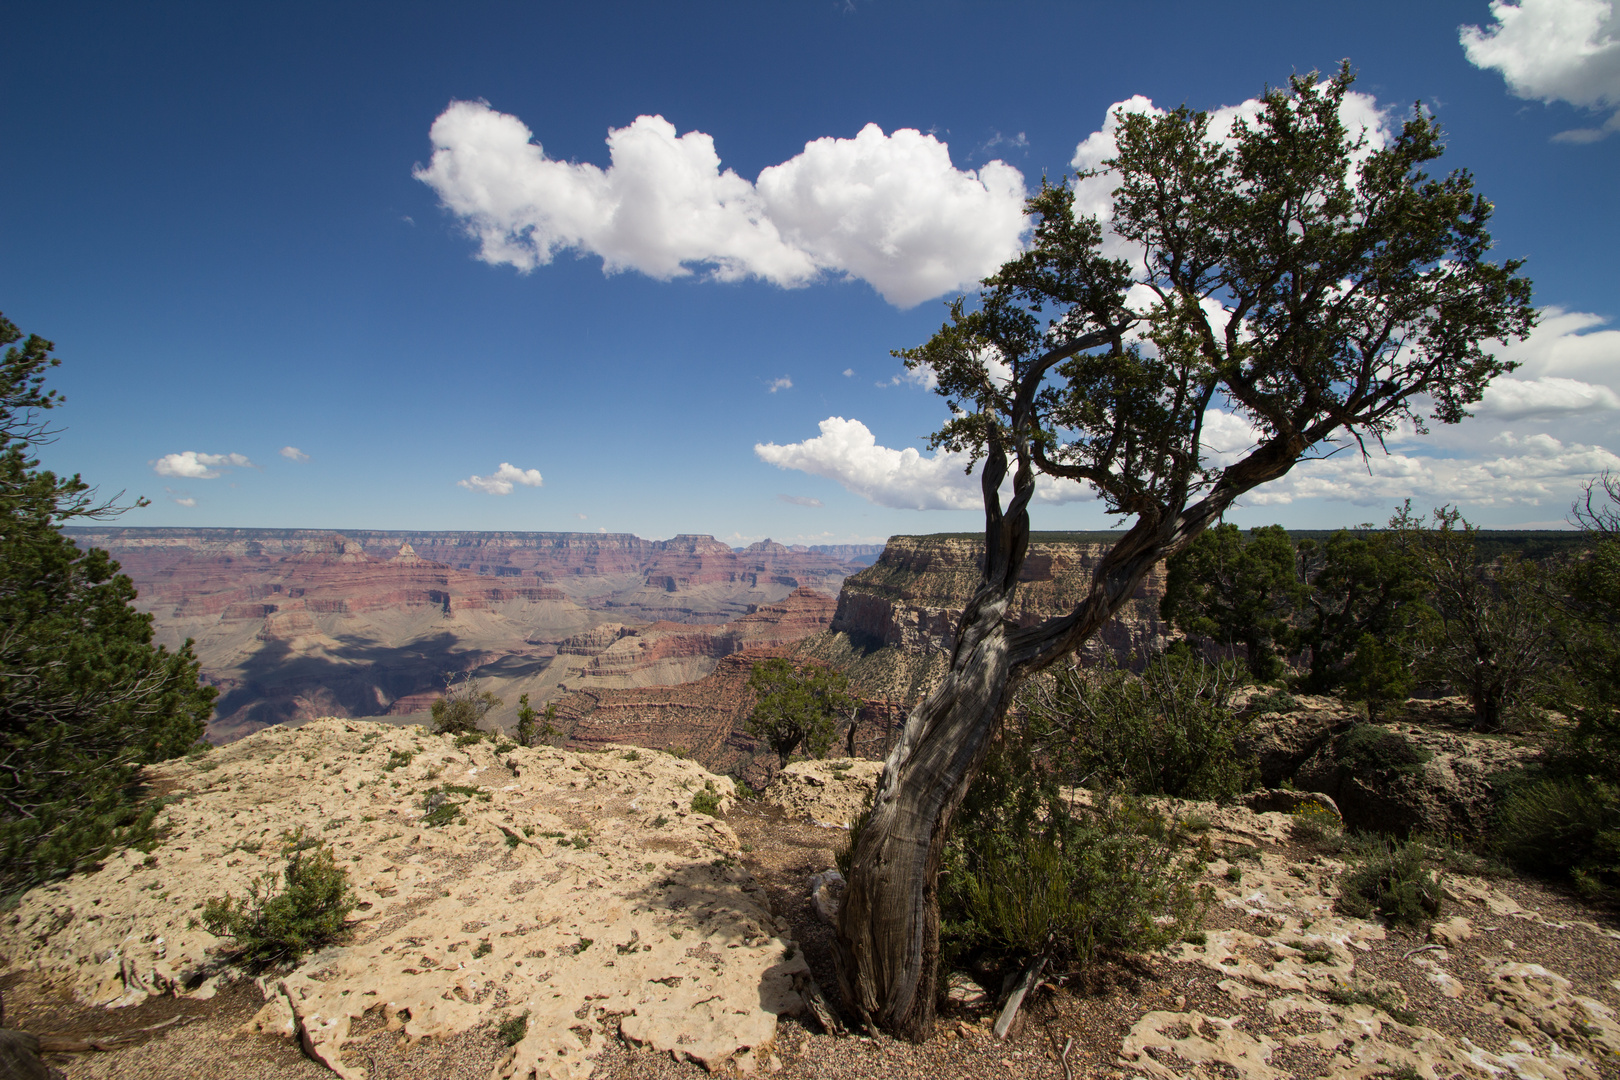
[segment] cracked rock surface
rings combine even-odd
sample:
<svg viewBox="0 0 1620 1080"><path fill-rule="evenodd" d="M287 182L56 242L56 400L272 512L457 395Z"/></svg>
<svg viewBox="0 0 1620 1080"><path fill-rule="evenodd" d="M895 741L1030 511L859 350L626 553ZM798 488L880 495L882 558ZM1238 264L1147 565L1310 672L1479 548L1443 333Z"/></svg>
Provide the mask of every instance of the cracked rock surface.
<svg viewBox="0 0 1620 1080"><path fill-rule="evenodd" d="M500 1078L585 1077L613 1035L713 1068L728 1062L745 1067L773 1044L779 1015L803 1008L791 984L806 966L797 946L782 934L759 887L736 864L738 841L726 823L691 810L693 796L710 784L723 810L731 802L732 782L662 753L619 746L592 753L467 745L419 729L329 718L297 729L271 728L203 757L150 769L149 780L173 799L158 818L164 839L151 854L126 850L96 871L31 891L0 925L0 952L18 969L65 981L83 1004L127 1007L162 993L209 998L226 975L220 940L196 923L201 904L212 895L242 895L250 881L284 866L280 837L297 826L330 844L360 898L348 939L262 981L269 1001L247 1027L297 1036L307 1053L347 1079L365 1072L343 1058L352 1024L381 1018L405 1040L444 1039L527 1014L527 1032L495 1071ZM434 792L455 811L445 825L423 820Z"/></svg>

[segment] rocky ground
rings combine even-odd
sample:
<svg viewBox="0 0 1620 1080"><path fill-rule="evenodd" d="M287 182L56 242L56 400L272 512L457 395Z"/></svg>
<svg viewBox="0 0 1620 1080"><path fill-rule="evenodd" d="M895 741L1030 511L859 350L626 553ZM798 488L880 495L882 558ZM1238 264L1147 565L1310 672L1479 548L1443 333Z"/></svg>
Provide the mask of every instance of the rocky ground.
<svg viewBox="0 0 1620 1080"><path fill-rule="evenodd" d="M1006 1042L990 1036L994 1005L961 982L933 1040L923 1046L823 1034L801 1000L811 975L837 1004L828 929L807 897L807 879L828 867L877 770L871 762L795 764L760 801L731 804L729 782L656 751L505 751L363 722L324 721L295 731L266 731L202 759L155 769L154 784L170 796L167 840L152 853L123 855L97 872L31 892L0 924L7 1023L44 1035L51 1061L72 1077L318 1076L423 1077L590 1076L614 1080L760 1071L785 1077L1379 1077L1620 1077L1620 920L1536 884L1448 871L1441 919L1415 931L1334 913L1339 856L1297 838L1288 813L1187 804L1219 855L1206 871L1216 896L1202 935L1153 957L1113 959L1085 972L1051 972ZM230 980L208 931L190 924L196 905L281 864L275 840L297 824L332 843L367 906L356 913L353 940L272 978ZM430 827L422 819L431 792L448 783L477 793L449 792L461 821ZM510 1049L495 1026L527 1010L526 1036ZM718 820L690 809L708 781L722 809Z"/></svg>

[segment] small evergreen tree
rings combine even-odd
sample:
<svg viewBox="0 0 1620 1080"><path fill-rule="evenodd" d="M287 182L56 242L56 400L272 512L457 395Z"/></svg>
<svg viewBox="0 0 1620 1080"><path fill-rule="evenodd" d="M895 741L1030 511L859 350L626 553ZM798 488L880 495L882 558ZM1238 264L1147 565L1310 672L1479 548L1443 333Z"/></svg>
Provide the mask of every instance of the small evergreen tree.
<svg viewBox="0 0 1620 1080"><path fill-rule="evenodd" d="M1165 593L1161 603L1161 615L1191 637L1208 639L1233 656L1240 648L1251 676L1260 682L1274 679L1283 671L1279 653L1286 653L1291 641L1290 619L1305 597L1297 576L1293 543L1280 525L1252 529L1246 541L1236 525L1222 523L1202 533L1186 551L1168 561Z"/></svg>
<svg viewBox="0 0 1620 1080"><path fill-rule="evenodd" d="M1414 630L1432 614L1425 601L1426 589L1407 550L1396 533L1376 532L1367 524L1356 531L1338 530L1322 545L1308 539L1299 544L1303 574L1308 585L1307 613L1297 634L1297 641L1310 657L1302 688L1315 693L1339 692L1367 704L1373 713L1402 698L1411 690Z"/></svg>
<svg viewBox="0 0 1620 1080"><path fill-rule="evenodd" d="M435 732L439 734L470 734L481 730L481 725L488 713L502 704L501 699L489 691L481 690L478 678L469 676L456 685L452 677L446 677L446 694L433 703L431 711Z"/></svg>
<svg viewBox="0 0 1620 1080"><path fill-rule="evenodd" d="M1409 501L1390 521L1428 593L1434 614L1420 633L1424 650L1421 663L1435 676L1462 690L1470 699L1477 728L1490 731L1500 727L1507 713L1549 683L1557 653L1556 607L1545 572L1538 563L1511 554L1489 563L1479 559L1476 548L1477 526L1470 525L1454 507L1435 509L1431 526L1411 513Z"/></svg>
<svg viewBox="0 0 1620 1080"><path fill-rule="evenodd" d="M520 745L530 747L540 744L549 744L551 740L562 734L555 724L557 710L555 702L547 704L543 715L536 712L530 704L529 694L520 695L518 721L515 734Z"/></svg>
<svg viewBox="0 0 1620 1080"><path fill-rule="evenodd" d="M202 735L217 692L198 683L199 666L188 642L176 653L152 645L152 617L132 609L136 588L104 551L79 549L60 531L61 522L77 517L102 518L122 512L112 501L96 504L93 491L78 475L65 479L40 468L35 449L54 434L40 416L64 400L43 387L45 372L58 364L52 343L32 334L19 349L20 331L0 315L0 345L8 346L0 365L0 767L0 891L10 891L67 873L142 835L154 811L140 812L137 780L142 766L187 752Z"/></svg>
<svg viewBox="0 0 1620 1080"><path fill-rule="evenodd" d="M787 765L792 753L803 743L816 758L824 757L831 746L839 719L853 714L859 702L848 693L848 676L812 663L797 668L786 658L772 658L754 664L748 685L758 696L757 704L745 724L745 731L763 741L778 754L782 766Z"/></svg>

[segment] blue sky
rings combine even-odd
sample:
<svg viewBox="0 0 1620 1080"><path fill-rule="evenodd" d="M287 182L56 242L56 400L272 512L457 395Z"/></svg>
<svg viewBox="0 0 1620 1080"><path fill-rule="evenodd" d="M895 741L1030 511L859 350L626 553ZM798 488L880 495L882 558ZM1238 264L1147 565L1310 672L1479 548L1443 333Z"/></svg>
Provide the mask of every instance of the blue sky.
<svg viewBox="0 0 1620 1080"><path fill-rule="evenodd" d="M1328 527L1384 518L1402 493L1421 505L1457 500L1472 520L1499 526L1559 522L1582 477L1620 463L1620 301L1612 259L1620 240L1620 19L1606 0L1224 5L788 0L773 3L20 5L9 10L0 87L0 312L58 343L65 432L45 453L47 465L153 501L121 519L131 525L580 530L829 544L980 526L954 470L925 449L945 403L903 374L888 350L923 342L943 319L944 282L970 282L1017 244L1015 191L1064 174L1118 101L1233 107L1291 73L1353 61L1370 115L1425 102L1448 130L1447 167L1468 167L1496 206L1498 256L1527 258L1544 327L1514 353L1526 366L1462 428L1396 442L1394 460L1307 466L1233 515L1241 523ZM1107 523L1093 501L1041 504L1036 528L1097 528ZM663 209L633 205L655 191Z"/></svg>

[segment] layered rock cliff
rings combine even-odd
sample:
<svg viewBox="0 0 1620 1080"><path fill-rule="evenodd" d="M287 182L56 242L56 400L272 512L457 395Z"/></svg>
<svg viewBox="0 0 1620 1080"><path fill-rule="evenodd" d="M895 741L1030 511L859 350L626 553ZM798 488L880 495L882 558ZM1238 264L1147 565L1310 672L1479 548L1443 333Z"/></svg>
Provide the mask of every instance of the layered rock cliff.
<svg viewBox="0 0 1620 1080"><path fill-rule="evenodd" d="M910 653L948 652L953 646L955 630L965 604L978 582L984 552L982 539L956 536L892 536L876 564L846 579L830 630L848 634L859 647L896 647ZM1030 546L1010 618L1021 627L1070 611L1087 594L1094 571L1110 546L1106 543L1058 538L1056 534L1045 534ZM1162 565L1150 574L1135 597L1100 632L1098 644L1123 657L1163 646L1167 629L1157 611L1163 588Z"/></svg>
<svg viewBox="0 0 1620 1080"><path fill-rule="evenodd" d="M427 710L449 680L474 674L505 703L491 721L511 725L522 694L541 707L569 680L576 686L630 687L691 681L708 674L720 658L752 644L779 643L821 631L831 619L837 586L856 566L835 556L765 541L738 552L708 536L685 535L661 542L613 534L330 532L251 529L80 529L69 530L79 544L107 549L137 584L139 608L152 614L158 642L173 647L194 638L204 678L222 691L209 737L224 742L270 725L322 716L409 716Z"/></svg>

